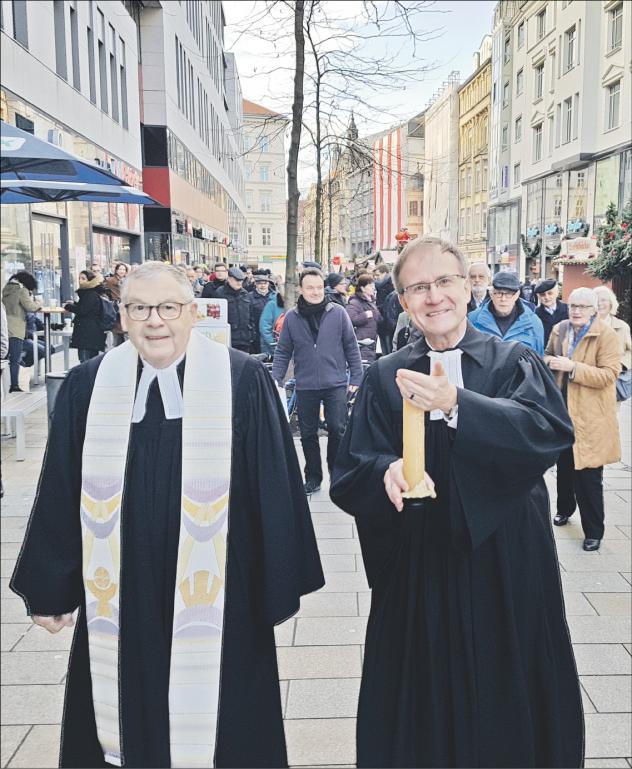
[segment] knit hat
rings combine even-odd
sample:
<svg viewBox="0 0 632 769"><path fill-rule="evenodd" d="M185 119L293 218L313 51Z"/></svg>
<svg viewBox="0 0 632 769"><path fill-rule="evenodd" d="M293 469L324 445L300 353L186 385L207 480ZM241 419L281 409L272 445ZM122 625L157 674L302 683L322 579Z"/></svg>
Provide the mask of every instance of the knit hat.
<svg viewBox="0 0 632 769"><path fill-rule="evenodd" d="M333 272L328 275L327 280L327 284L332 290L341 283L341 282L345 280L344 275L340 273Z"/></svg>

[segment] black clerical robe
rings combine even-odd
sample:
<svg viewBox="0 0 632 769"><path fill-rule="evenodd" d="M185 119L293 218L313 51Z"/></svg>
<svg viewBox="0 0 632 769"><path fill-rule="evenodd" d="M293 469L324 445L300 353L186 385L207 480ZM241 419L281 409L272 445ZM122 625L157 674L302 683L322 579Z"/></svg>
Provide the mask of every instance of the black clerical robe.
<svg viewBox="0 0 632 769"><path fill-rule="evenodd" d="M372 595L358 713L358 766L413 767L578 767L583 761L583 716L579 685L565 615L561 583L543 474L573 440L571 423L552 376L536 354L521 344L505 342L469 327L460 346L464 387L458 391L458 429L426 417L426 466L439 495L420 512L397 512L386 496L383 479L389 464L402 456L402 398L394 379L399 367L429 373L428 348L424 340L379 360L366 374L338 453L331 489L332 500L355 517Z"/></svg>
<svg viewBox="0 0 632 769"><path fill-rule="evenodd" d="M230 349L233 395L233 439L223 645L215 766L274 767L287 765L273 627L298 611L300 596L324 585L314 533L291 435L271 378L263 366L242 353ZM150 387L144 420L132 426L121 527L122 557L120 714L125 767L170 767L168 694L170 654L180 518L182 420L166 420L156 379ZM36 501L11 587L24 598L30 614L55 615L80 609L70 657L62 731L60 765L71 767L107 767L97 738L89 664L79 511L82 451L88 406L101 357L71 370L59 393ZM222 409L222 403L209 403L210 410ZM182 381L184 360L178 370Z"/></svg>

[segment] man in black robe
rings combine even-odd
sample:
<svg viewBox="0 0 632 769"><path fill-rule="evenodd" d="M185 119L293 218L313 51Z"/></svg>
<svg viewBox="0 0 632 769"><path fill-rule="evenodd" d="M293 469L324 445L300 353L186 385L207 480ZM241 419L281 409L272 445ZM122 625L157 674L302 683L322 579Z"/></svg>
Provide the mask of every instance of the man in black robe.
<svg viewBox="0 0 632 769"><path fill-rule="evenodd" d="M298 611L300 596L321 587L324 582L311 521L292 438L272 380L263 366L237 350L229 349L233 407L225 593L218 711L213 766L287 766L273 627ZM171 372L176 389L182 388L187 361L186 354L196 316L191 288L184 274L167 264L148 263L135 270L126 281L122 304L130 340L139 353L136 401L142 419L132 420L121 519L121 581L119 655L119 715L121 751L127 767L170 767L170 664L181 507L183 418L174 417L178 393L163 384L160 372ZM97 733L88 631L86 593L82 576L82 538L80 504L82 485L82 451L95 379L107 357L101 356L71 370L57 397L52 426L38 490L25 541L10 585L24 600L32 620L52 632L74 623L73 612L79 608L69 665L59 765L71 767L108 767ZM205 419L214 418L223 403L209 402ZM130 313L140 314L140 308L150 309L146 320L133 320ZM158 372L153 379L144 375L149 363ZM146 398L139 397L144 379ZM113 408L120 396L112 391Z"/></svg>
<svg viewBox="0 0 632 769"><path fill-rule="evenodd" d="M470 293L465 262L456 247L433 237L412 241L401 255L393 277L403 305L425 335L420 341L378 361L367 372L337 456L330 493L333 501L355 517L372 598L367 631L357 730L357 766L420 767L579 767L583 758L583 716L579 685L564 609L561 583L543 474L573 440L571 423L554 381L537 355L521 343L509 343L477 331L465 320ZM438 496L417 510L404 505L402 495L408 488L402 470L402 399L430 413L426 415L426 470Z"/></svg>

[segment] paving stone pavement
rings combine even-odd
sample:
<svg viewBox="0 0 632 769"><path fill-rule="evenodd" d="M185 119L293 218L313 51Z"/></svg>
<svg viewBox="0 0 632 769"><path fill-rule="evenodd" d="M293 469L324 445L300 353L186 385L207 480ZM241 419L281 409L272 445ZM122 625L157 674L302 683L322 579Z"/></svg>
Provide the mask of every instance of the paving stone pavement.
<svg viewBox="0 0 632 769"><path fill-rule="evenodd" d="M292 766L352 766L355 761L355 718L370 594L363 569L356 527L351 519L329 501L326 483L310 504L327 582L322 590L304 599L299 613L276 629L278 656L289 760ZM600 552L584 553L581 548L582 535L578 520L555 530L568 617L584 697L587 767L632 767L631 720L632 641L630 616L631 566L631 465L630 402L620 409L623 461L605 469L606 535ZM60 724L67 658L71 642L70 629L53 636L29 623L21 602L9 591L8 582L24 533L33 499L46 441L45 409L28 416L27 457L24 462L15 462L15 441L2 437L2 460L5 494L2 506L0 595L2 599L1 647L2 693L1 767L57 767ZM555 479L553 470L545 476L554 500Z"/></svg>

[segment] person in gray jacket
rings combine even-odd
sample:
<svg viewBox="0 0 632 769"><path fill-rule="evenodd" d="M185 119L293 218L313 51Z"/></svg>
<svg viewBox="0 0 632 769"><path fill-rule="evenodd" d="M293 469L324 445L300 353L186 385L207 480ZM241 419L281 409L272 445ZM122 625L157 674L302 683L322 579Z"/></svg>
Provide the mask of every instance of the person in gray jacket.
<svg viewBox="0 0 632 769"><path fill-rule="evenodd" d="M318 269L306 269L299 278L300 296L296 307L287 312L274 357L272 375L277 384L281 385L293 356L296 385L297 409L300 435L305 459L305 492L309 494L317 492L321 486L323 476L318 435L320 404L322 400L328 430L327 463L331 474L339 443L347 420L347 390L354 393L363 377L360 353L351 321L342 306L328 301L325 295L324 277ZM347 366L350 372L347 378Z"/></svg>

